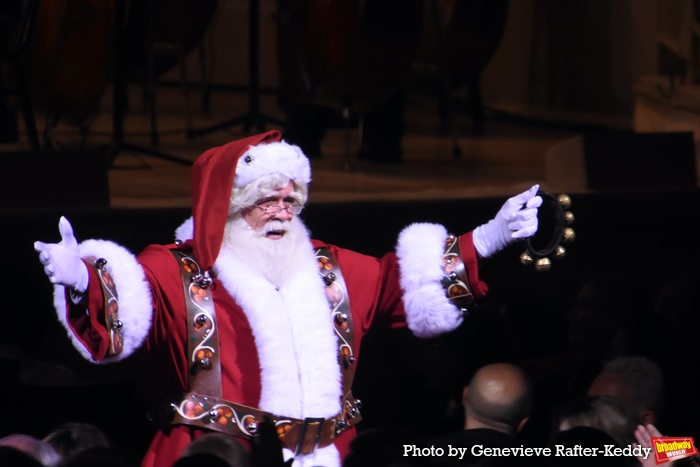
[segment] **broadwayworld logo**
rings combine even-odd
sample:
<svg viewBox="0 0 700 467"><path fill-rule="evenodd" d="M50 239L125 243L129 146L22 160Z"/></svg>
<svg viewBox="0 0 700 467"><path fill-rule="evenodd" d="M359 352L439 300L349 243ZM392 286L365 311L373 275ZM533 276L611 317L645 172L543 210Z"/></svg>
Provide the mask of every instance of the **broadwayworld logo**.
<svg viewBox="0 0 700 467"><path fill-rule="evenodd" d="M652 446L654 450L656 464L660 464L693 456L698 454L698 450L694 443L694 439L691 437L678 438L680 437L651 437Z"/></svg>

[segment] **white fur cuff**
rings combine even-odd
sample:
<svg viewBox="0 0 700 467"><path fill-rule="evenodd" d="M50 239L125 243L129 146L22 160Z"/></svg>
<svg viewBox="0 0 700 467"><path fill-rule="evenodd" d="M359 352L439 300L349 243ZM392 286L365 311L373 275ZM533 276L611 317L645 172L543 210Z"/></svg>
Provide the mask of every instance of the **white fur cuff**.
<svg viewBox="0 0 700 467"><path fill-rule="evenodd" d="M461 324L463 317L461 311L448 300L441 282L444 276L441 266L441 262L448 233L444 227L436 224L421 223L408 226L400 234L396 249L400 270L400 278L407 323L412 332L419 337L432 337L454 330Z"/></svg>
<svg viewBox="0 0 700 467"><path fill-rule="evenodd" d="M102 240L88 240L80 244L80 253L81 257L93 256L97 258L104 258L107 262L106 267L114 281L118 296L119 310L119 319L122 323L123 351L119 354L104 360L104 363L121 360L132 354L144 341L149 333L152 315L152 301L148 284L143 270L133 254L123 247L113 242ZM56 286L54 294L54 302L60 321L68 331L73 344L83 357L90 361L94 361L89 353L75 336L66 320L65 311L66 307L64 290L63 286Z"/></svg>

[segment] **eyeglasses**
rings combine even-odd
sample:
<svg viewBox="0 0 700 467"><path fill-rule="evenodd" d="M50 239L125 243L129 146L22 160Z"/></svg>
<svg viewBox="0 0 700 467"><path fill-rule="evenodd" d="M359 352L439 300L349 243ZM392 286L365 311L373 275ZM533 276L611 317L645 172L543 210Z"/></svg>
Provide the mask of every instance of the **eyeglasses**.
<svg viewBox="0 0 700 467"><path fill-rule="evenodd" d="M278 201L270 201L259 204L252 204L256 207L261 209L265 214L270 216L278 214L280 211L285 210L289 213L296 215L300 214L304 206L295 201L283 201L281 207Z"/></svg>

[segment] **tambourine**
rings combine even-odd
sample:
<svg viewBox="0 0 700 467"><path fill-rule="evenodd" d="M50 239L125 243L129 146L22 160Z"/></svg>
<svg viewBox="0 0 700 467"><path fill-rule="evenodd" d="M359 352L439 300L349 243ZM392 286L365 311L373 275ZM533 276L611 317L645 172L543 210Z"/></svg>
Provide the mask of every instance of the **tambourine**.
<svg viewBox="0 0 700 467"><path fill-rule="evenodd" d="M565 194L556 195L539 190L538 195L542 197L543 201L538 211L538 229L535 235L526 239L526 250L520 256L521 263L526 266L534 265L535 270L542 272L548 271L552 265L552 260L559 260L564 258L567 250L561 245L573 242L575 238L575 231L570 227L574 221L574 216L570 209L572 203L570 197Z"/></svg>

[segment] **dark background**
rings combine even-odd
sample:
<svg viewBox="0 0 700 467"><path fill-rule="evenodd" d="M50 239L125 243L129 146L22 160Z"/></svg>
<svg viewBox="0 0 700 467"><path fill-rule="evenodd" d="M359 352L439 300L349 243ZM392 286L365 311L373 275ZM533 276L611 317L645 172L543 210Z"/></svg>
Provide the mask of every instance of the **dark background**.
<svg viewBox="0 0 700 467"><path fill-rule="evenodd" d="M543 274L518 263L524 245L515 245L482 263L481 273L491 292L456 332L438 339L419 340L404 331L370 333L364 345L354 388L364 403L362 427L400 425L428 435L459 428L458 411L449 411L472 372L484 363L507 360L522 363L541 372L539 399L556 399L567 390L556 374L568 372L566 334L567 314L582 283L592 277L615 277L632 284L630 301L638 312L629 319L641 329L641 348L664 363L665 376L676 385L669 422L661 427L666 436L700 436L695 389L698 385L697 312L692 308L687 323L679 324L651 313L661 285L678 276L695 274L698 261L697 230L699 218L694 142L678 146L634 137L631 130L660 131L655 112L668 112L661 123L690 132L697 127L692 98L698 66L697 43L679 43L689 55L680 57L659 38L676 35L695 19L697 2L520 0L464 2L446 25L449 49L420 49L417 56L383 53L379 41L355 41L330 28L351 52L343 64L370 78L357 46L386 68L370 68L384 85L359 80L345 69L328 77L318 70L315 92L301 96L339 110L347 89L389 95L403 84L386 78L406 75L398 66L420 65L431 73L410 75L409 94L438 102L442 91L454 97L409 123L432 139L437 134L449 140L445 105L455 105L462 141L490 135L493 116L523 124L564 128L573 134L608 126L615 130L593 135L586 146L587 184L572 195L576 237L565 258ZM95 12L89 2L77 2L68 25L88 27L61 30L45 27L63 15L41 9L36 33L48 34L46 57L29 47L32 58L50 58L38 70L30 66L30 94L35 103L42 145L53 145L51 158L29 153L15 75L2 68L2 96L10 105L0 113L0 136L8 148L0 163L0 233L3 247L4 322L0 329L0 436L21 431L41 437L60 422L78 419L95 423L121 444L141 454L152 433L141 401L134 359L108 366L87 363L74 350L55 316L51 288L33 249L34 240L58 241L58 219L63 214L71 221L78 239L101 238L116 241L136 253L150 243L171 243L174 229L190 214L187 208L109 208L108 158L96 157L92 148L110 140L121 151L119 135L108 125L92 132L82 126L97 111L110 118L114 109L133 111L141 105L138 99L128 103L107 92L117 69L124 72L134 95L157 83L176 90L181 78L175 55L158 49L158 82L145 80L144 55L154 43L144 41L151 14L140 1L127 19L127 41L114 57L113 11ZM179 45L173 27L195 27L185 47L191 82L224 90L246 105L251 86L250 8L256 1L158 2L153 32L169 46ZM377 256L393 249L399 230L414 221L438 222L459 234L491 219L506 199L477 196L464 199L312 203L302 215L316 238ZM286 2L260 1L260 85L266 108L279 117L275 92L294 83L284 68L277 51L278 6ZM33 2L2 2L3 47L11 43L23 18L15 7ZM177 146L191 161L200 151L183 134L181 119L186 111L160 103L159 124L167 113L177 116ZM363 25L372 34L397 26L395 2L373 2L389 6ZM335 40L311 40L311 45L329 46L330 50L302 51L319 65L333 65ZM449 84L435 69L446 50L454 70ZM148 140L147 112L138 115L139 126L126 136ZM81 100L57 93L48 78L56 78ZM194 8L180 13L179 22L167 20L179 7ZM416 43L390 43L397 52ZM656 75L657 81L638 86L647 75ZM56 117L63 125L53 128L46 116ZM44 0L41 6L57 8L62 3ZM205 44L206 60L199 55L198 44ZM331 24L327 18L304 26ZM232 134L214 136L217 145ZM423 27L437 26L425 15ZM360 93L353 104L368 104ZM71 33L84 31L91 40ZM639 157L652 148L652 157ZM516 171L504 163L503 172Z"/></svg>

